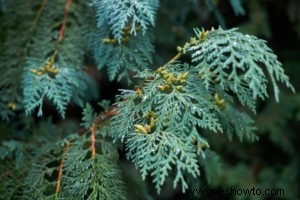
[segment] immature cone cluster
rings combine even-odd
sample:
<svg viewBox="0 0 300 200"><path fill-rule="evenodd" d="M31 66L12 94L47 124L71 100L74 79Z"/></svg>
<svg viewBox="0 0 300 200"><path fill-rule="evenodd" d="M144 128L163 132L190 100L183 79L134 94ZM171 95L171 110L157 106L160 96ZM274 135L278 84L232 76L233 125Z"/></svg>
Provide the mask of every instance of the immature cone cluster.
<svg viewBox="0 0 300 200"><path fill-rule="evenodd" d="M167 91L172 88L173 88L176 90L181 91L186 82L188 76L188 72L179 74L176 78L172 73L170 73L166 70L161 67L156 71L162 76L162 78L167 82L163 85L160 85L159 88L162 91Z"/></svg>
<svg viewBox="0 0 300 200"><path fill-rule="evenodd" d="M150 123L149 124L141 125L140 124L134 125L135 129L135 131L141 133L146 134L150 133L153 128L154 128L155 124L155 113L152 111L151 111L145 116L148 117L150 119Z"/></svg>
<svg viewBox="0 0 300 200"><path fill-rule="evenodd" d="M16 110L17 107L15 103L11 102L10 101L7 105L8 108L12 110Z"/></svg>
<svg viewBox="0 0 300 200"><path fill-rule="evenodd" d="M131 31L132 27L130 26L126 26L126 28L125 26L123 30L123 34L120 42L117 38L104 38L103 37L102 42L106 44L110 44L123 43L123 44L128 42L130 38L131 34ZM137 26L135 30L137 32L141 30L141 27Z"/></svg>
<svg viewBox="0 0 300 200"><path fill-rule="evenodd" d="M177 49L178 52L182 52L185 53L191 46L196 45L200 43L203 43L206 39L207 36L209 32L208 30L206 31L202 31L197 34L197 37L191 37L189 41L185 43L183 47L178 46ZM214 30L213 27L212 30Z"/></svg>
<svg viewBox="0 0 300 200"><path fill-rule="evenodd" d="M51 59L47 60L45 64L39 70L33 69L29 70L32 71L30 72L39 76L40 76L46 73L50 75L56 75L59 71L57 67L55 66L54 61L55 63L54 58L49 58Z"/></svg>
<svg viewBox="0 0 300 200"><path fill-rule="evenodd" d="M196 138L193 138L192 143L198 148L204 150L207 148L209 148L209 145L206 143L202 142L198 142Z"/></svg>
<svg viewBox="0 0 300 200"><path fill-rule="evenodd" d="M220 109L224 110L226 107L226 103L225 99L220 98L218 94L219 93L215 93L214 98L215 103Z"/></svg>

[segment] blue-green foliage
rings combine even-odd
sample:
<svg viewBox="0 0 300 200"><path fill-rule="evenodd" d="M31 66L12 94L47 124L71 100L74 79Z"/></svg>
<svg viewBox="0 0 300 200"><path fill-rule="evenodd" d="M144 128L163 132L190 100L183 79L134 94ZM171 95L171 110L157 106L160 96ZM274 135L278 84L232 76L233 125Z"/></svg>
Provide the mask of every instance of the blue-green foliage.
<svg viewBox="0 0 300 200"><path fill-rule="evenodd" d="M126 0L122 1L116 0L92 0L92 5L96 8L97 24L98 29L104 29L105 26L108 25L113 37L117 39L120 44L124 34L124 28L130 24L130 29L129 31L131 35L137 35L137 30L141 29L144 35L149 28L149 27L154 26L155 22L156 11L158 7L159 1L157 0L139 0L141 1L133 0Z"/></svg>
<svg viewBox="0 0 300 200"><path fill-rule="evenodd" d="M95 118L96 118L96 114L95 114L93 109L91 105L90 104L86 104L84 110L83 108L82 116L83 114L81 126L87 129L92 126L92 123Z"/></svg>
<svg viewBox="0 0 300 200"><path fill-rule="evenodd" d="M293 89L279 62L263 41L252 36L240 34L234 29L226 31L221 29L206 31L196 31L196 37L191 39L182 47L178 47L179 54L168 63L153 72L147 71L141 73L137 76L145 80L143 84L134 91L123 91L118 107L118 114L113 119L113 129L114 137L125 142L128 156L140 171L144 180L147 175L152 176L158 193L169 173L174 169L175 173L173 184L175 188L179 182L184 192L188 186L183 174L188 173L195 177L199 175L199 165L205 165L205 159L209 143L200 130L205 129L215 132L224 132L231 140L234 133L241 140L256 140L254 122L246 113L234 108L236 104L232 96L236 95L241 104L248 107L254 112L256 107L255 103L258 98L264 99L268 97L267 90L267 79L262 67L266 67L266 71L270 77L274 87L275 97L278 101L278 89L276 81L284 82L289 88ZM178 59L181 54L191 56L191 65L180 63L174 63L174 59Z"/></svg>
<svg viewBox="0 0 300 200"><path fill-rule="evenodd" d="M130 73L136 73L140 71L149 67L149 65L152 61L152 55L154 48L152 44L153 38L152 34L148 32L143 35L140 33L135 36L131 36L127 42L119 44L111 44L103 42L103 39L109 37L109 32L107 28L100 28L92 37L91 44L91 48L93 52L93 56L96 62L98 69L105 68L107 69L108 76L110 80L114 80L117 76L118 80L124 78L130 82L131 78Z"/></svg>
<svg viewBox="0 0 300 200"><path fill-rule="evenodd" d="M82 33L81 27L86 16L85 12L88 7L83 3L73 4L70 11L71 13L67 20L68 26L65 30L63 40L58 43L58 31L61 26L64 14L62 9L67 1L61 0L56 2L52 1L31 2L26 0L17 4L9 2L3 18L1 38L3 45L1 45L1 63L0 67L2 70L0 85L1 89L0 105L2 118L7 119L13 112L23 107L23 102L27 113L29 113L36 107L40 107L38 115L42 114L41 107L44 97L48 97L57 107L61 115L64 116L64 111L72 96L74 101L82 105L82 99L86 86L86 82L92 86L90 79L81 71L83 54L86 43ZM55 57L55 67L61 74L49 77L47 71L41 72L43 66L51 57ZM23 23L19 23L19 19L28 19ZM24 95L24 103L21 93L22 88ZM34 70L42 73L31 73ZM14 57L19 59L10 59Z"/></svg>
<svg viewBox="0 0 300 200"><path fill-rule="evenodd" d="M92 158L91 147L92 144L89 133L82 136L76 134L66 134L56 128L50 120L46 120L48 121L39 123L34 132L29 138L31 143L12 140L3 142L0 147L1 174L0 179L0 199L53 199L124 199L126 196L120 170L117 164L118 158L117 148L110 140L106 141L102 134L102 130L98 130L95 136L95 154ZM89 115L93 112L87 107L82 120L86 123L91 120L85 115Z"/></svg>
<svg viewBox="0 0 300 200"><path fill-rule="evenodd" d="M62 40L58 38L58 33L56 29L61 27L63 16L63 12L52 12L53 8L55 11L64 6L65 1L55 2L46 2L45 6L42 10L40 16L35 23L39 26L35 32L35 36L32 41L23 74L24 98L24 104L26 113L30 113L36 108L38 108L38 116L42 116L42 107L45 97L54 104L62 117L65 115L66 106L70 103L71 97L76 102L83 106L83 97L87 87L86 83L89 79L81 69L82 67L83 50L86 43L80 27L83 19L85 19L84 10L87 6L74 4L70 11L72 17L67 18L69 25L65 31ZM82 19L78 21L77 16Z"/></svg>
<svg viewBox="0 0 300 200"><path fill-rule="evenodd" d="M98 140L96 144L99 147L97 151L99 151L93 159L91 156L90 149L86 148L85 144L90 143L89 138L82 137L72 143L70 149L66 155L64 171L65 175L64 183L65 187L64 191L75 200L88 199L86 200L103 199L125 199L124 185L121 177L120 170L117 165L118 156L116 147L112 143Z"/></svg>
<svg viewBox="0 0 300 200"><path fill-rule="evenodd" d="M160 72L144 72L138 76L146 79L146 83L142 86L142 92L130 91L124 91L122 97L124 100L118 103L118 114L113 120L112 124L114 136L125 142L128 153L127 155L141 172L143 179L148 175L152 176L158 193L170 171L175 170L176 174L173 183L175 188L179 182L184 192L188 186L185 179L185 174L190 174L195 177L200 175L198 158L205 162L206 152L204 149L209 147L209 143L199 131L199 128L210 130L214 132L225 132L230 139L234 133L242 140L245 136L248 139L254 139L253 130L254 132L253 122L246 114L234 109L230 103L227 103L226 108L218 106L214 97L217 91L206 88L203 80L198 76L198 72L189 66L178 63L168 65ZM166 90L162 87L169 83L165 76L172 76L177 80ZM151 120L155 121L151 127ZM241 119L237 121L232 120L237 118ZM219 95L227 95L224 92Z"/></svg>
<svg viewBox="0 0 300 200"><path fill-rule="evenodd" d="M268 97L267 90L268 76L270 76L274 91L276 101L278 101L279 89L277 83L278 81L283 83L292 90L294 90L289 82L289 78L285 74L280 62L276 59L278 58L266 44L266 42L253 36L245 35L236 31L236 29L224 30L220 28L217 30L212 30L208 32L202 32L197 29L195 31L197 39L196 39L182 48L184 52L191 52L192 56L192 61L195 65L203 79L207 88L209 88L212 82L217 82L221 90L230 91L234 92L242 104L248 106L255 113L255 99L259 98L264 99ZM266 70L267 74L263 71Z"/></svg>
<svg viewBox="0 0 300 200"><path fill-rule="evenodd" d="M60 161L61 150L58 146L48 143L41 147L39 152L36 152L35 158L32 162L32 165L24 181L25 188L22 199L27 199L25 200L34 199L49 199L47 200L53 199L57 196L55 192L56 184L56 179L50 178L55 176L58 172L59 165Z"/></svg>
<svg viewBox="0 0 300 200"><path fill-rule="evenodd" d="M46 98L51 101L55 105L62 117L64 117L66 107L70 101L74 91L85 90L86 86L82 79L81 75L71 66L66 64L62 61L56 63L58 71L57 75L53 75L46 73L40 76L33 73L29 70L38 70L45 65L45 60L28 59L24 74L23 85L25 85L24 92L24 99L25 109L28 114L38 107L38 116L42 116L42 106L45 99Z"/></svg>
<svg viewBox="0 0 300 200"><path fill-rule="evenodd" d="M92 36L91 43L91 49L98 68L106 67L110 81L118 77L118 80L125 78L130 82L130 72L136 73L148 67L152 60L152 54L154 49L152 43L153 37L149 30L150 28L154 26L156 12L158 5L158 1L154 0L132 1L134 0L118 1L93 0L92 4L95 8L97 17L96 22L98 29Z"/></svg>
<svg viewBox="0 0 300 200"><path fill-rule="evenodd" d="M231 107L229 107L220 113L219 120L222 125L224 131L230 140L231 140L234 133L236 134L240 141L247 140L254 141L258 139L257 135L252 134L256 131L256 127L254 125L254 121L245 113Z"/></svg>
<svg viewBox="0 0 300 200"><path fill-rule="evenodd" d="M68 136L66 139L55 142L49 140L47 143L40 143L43 144L35 154L31 164L29 164L29 169L25 174L24 182L20 179L21 184L24 188L22 195L17 198L22 199L88 199L92 200L97 199L124 199L125 195L123 183L120 175L120 171L116 163L118 158L116 148L112 143L101 140L96 141L97 151L95 157L91 157L90 138L85 136L79 136L75 134ZM59 183L59 192L57 189ZM60 172L62 176L58 176Z"/></svg>
<svg viewBox="0 0 300 200"><path fill-rule="evenodd" d="M20 168L21 168L23 163L25 162L26 158L25 148L19 148L23 146L23 144L22 143L17 141L11 140L12 141L7 141L3 142L1 147L0 150L0 159L5 160L3 159L9 158L15 161L14 164L15 167L19 169Z"/></svg>
<svg viewBox="0 0 300 200"><path fill-rule="evenodd" d="M0 159L1 163L0 167L1 171L0 182L0 199L24 199L25 193L28 193L28 185L32 186L32 185L36 186L36 181L45 173L43 169L38 169L38 167L33 164L33 157L37 156L39 159L41 153L49 149L53 150L53 144L55 144L58 135L53 134L54 130L54 126L51 124L51 120L48 120L40 124L36 127L33 136L28 136L28 138L32 143L27 142L29 141L23 141L11 140L1 143L0 150ZM35 172L36 176L32 176L33 180L28 180L29 173L30 171ZM40 159L39 164L41 164L50 157ZM37 192L36 187L35 190Z"/></svg>

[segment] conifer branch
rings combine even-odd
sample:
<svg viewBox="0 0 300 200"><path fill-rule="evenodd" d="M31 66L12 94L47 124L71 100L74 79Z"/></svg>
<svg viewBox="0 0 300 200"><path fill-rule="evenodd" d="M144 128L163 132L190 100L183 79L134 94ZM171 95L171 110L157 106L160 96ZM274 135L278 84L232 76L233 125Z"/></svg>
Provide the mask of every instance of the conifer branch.
<svg viewBox="0 0 300 200"><path fill-rule="evenodd" d="M91 138L91 147L92 157L94 160L94 158L96 154L96 131L97 129L103 121L112 117L116 115L117 113L117 107L115 106L113 106L108 109L108 110L103 113L100 113L100 115L96 117L96 118L92 124L91 128L90 126Z"/></svg>
<svg viewBox="0 0 300 200"><path fill-rule="evenodd" d="M179 46L177 46L177 49L178 53L170 60L161 67L164 68L170 64L176 61L180 58L181 58L181 56L185 54L185 48L189 47L189 46L194 44L198 42L197 41L194 37L191 37L189 42L186 42L185 46L183 48ZM199 36L199 41L201 42L205 40L205 38L208 33L208 31L202 31L202 33L201 31L199 35L198 38Z"/></svg>
<svg viewBox="0 0 300 200"><path fill-rule="evenodd" d="M64 162L66 155L69 150L70 146L70 144L68 141L65 146L61 161L59 167L58 176L57 181L55 195L56 193L56 198L57 198L60 191L61 186L61 182L63 173Z"/></svg>
<svg viewBox="0 0 300 200"><path fill-rule="evenodd" d="M118 107L116 106L112 106L108 108L107 111L101 113L97 116L93 122L91 127L90 130L94 128L96 130L104 120L108 119L116 115L117 113Z"/></svg>

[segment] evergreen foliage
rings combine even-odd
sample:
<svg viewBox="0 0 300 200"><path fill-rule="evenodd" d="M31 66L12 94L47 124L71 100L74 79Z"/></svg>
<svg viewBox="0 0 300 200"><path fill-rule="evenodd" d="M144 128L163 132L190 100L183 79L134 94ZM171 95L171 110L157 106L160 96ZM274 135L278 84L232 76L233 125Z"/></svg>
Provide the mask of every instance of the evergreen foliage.
<svg viewBox="0 0 300 200"><path fill-rule="evenodd" d="M121 43L124 38L124 33L125 35L128 30L127 34L130 33L130 35L137 35L137 32L140 28L143 34L144 34L150 26L154 26L155 22L156 11L159 3L158 0L148 1L149 0L135 1L131 0L119 1L96 0L92 0L92 3L96 10L97 22L97 27L101 29L104 25L108 25L113 37L118 40L118 43ZM127 26L130 25L130 27Z"/></svg>
<svg viewBox="0 0 300 200"><path fill-rule="evenodd" d="M1 139L0 154L0 199L125 199L130 198L128 181L122 163L123 152L135 166L144 182L151 179L158 196L169 183L182 194L190 188L199 187L200 176L213 186L250 186L245 180L258 181L257 187L273 187L272 179L280 172L279 186L290 185L297 180L289 177L297 170L298 164L292 161L279 172L266 164L262 170L252 174L244 159L240 158L241 163L233 165L222 158L222 153L236 153L239 149L246 154L240 142L249 141L259 150L258 140L260 131L268 134L272 142L292 158L296 152L290 139L285 139L282 131L286 126L286 121L299 117L299 95L280 97L279 84L283 84L291 91L296 92L279 61L265 40L239 32L237 28L227 29L217 1L205 0L206 9L213 12L221 26L209 30L194 28L194 37L177 27L173 29L184 42L175 44L177 52L168 62L160 63L160 44L154 43L154 35L158 37L156 28L157 18L164 16L159 9L169 4L164 1L152 0L92 0L85 2L73 0L36 0L9 1L1 0L0 5L0 71L0 118L7 123L0 124ZM109 81L127 81L126 88L135 84L134 89L122 89L114 103L102 99L99 110L91 102L97 95L97 88L86 65L95 64L97 69L105 69ZM81 120L67 119L59 122L44 118L45 108L52 104L63 119L68 115L67 109L74 102L83 110ZM245 10L241 0L228 0L228 4L236 15L246 15ZM201 3L194 1L180 2L174 1L176 9L182 5L189 11ZM271 100L264 112L259 110L262 102L268 100L270 91L273 90L275 102ZM280 114L273 116L278 125L262 121L276 111ZM188 18L188 14L174 14L167 17L172 20ZM286 105L291 101L291 105L281 110L276 106ZM293 189L287 189L291 194L297 194ZM143 200L149 191L143 191ZM220 177L222 168L226 173ZM289 195L288 199L294 199L294 195ZM151 190L146 187L140 187L144 190ZM34 120L29 116L38 117Z"/></svg>
<svg viewBox="0 0 300 200"><path fill-rule="evenodd" d="M33 21L35 17L35 14L31 12L15 12L23 10L29 11L32 7L37 5L36 1L33 3L29 1L23 1L17 4L12 4L14 3L6 1L2 2L1 4L6 5L5 13L7 14L2 13L0 26L1 30L1 35L0 42L1 40L0 53L0 68L1 72L0 88L2 88L0 92L0 112L1 118L8 120L11 115L13 114L13 110L19 109L19 105L22 101L22 96L20 91L22 91L21 82L21 78L27 54L27 49L28 43L31 39L32 31L31 29ZM18 21L20 19L25 19L29 19L20 24ZM21 31L15 31L17 30L23 30ZM19 58L17 59L11 59L13 58Z"/></svg>
<svg viewBox="0 0 300 200"><path fill-rule="evenodd" d="M122 98L124 100L117 104L120 113L113 118L116 136L126 142L128 155L139 169L144 180L148 172L152 177L158 191L159 192L170 169L176 168L176 176L174 180L174 188L180 181L183 192L188 187L183 175L185 170L195 177L199 174L199 168L196 157L205 158L205 148L209 147L209 142L198 133L197 128L208 129L215 132L225 132L231 140L233 132L241 139L245 138L255 140L253 120L247 115L234 108L234 103L228 92L236 94L241 103L249 107L255 112L255 102L258 97L263 99L267 95L266 86L266 79L262 69L253 61L260 62L266 65L274 86L275 96L278 101L278 93L276 79L283 82L293 89L275 56L260 40L254 37L247 40L250 36L237 33L233 30L225 31L220 28L218 30L206 31L196 31L196 37L192 39L183 46L177 48L179 52L175 58L165 65L152 72L147 71L137 76L146 80L142 87L138 88L134 91L124 91ZM191 54L193 65L178 63L173 64L175 59L183 54ZM254 47L259 47L263 50L257 49L254 53ZM236 43L236 48L229 43ZM264 57L260 52L265 52Z"/></svg>
<svg viewBox="0 0 300 200"><path fill-rule="evenodd" d="M233 29L225 31L220 28L217 30L213 30L209 32L202 32L196 29L197 39L192 38L190 43L187 43L183 48L183 52L192 52L192 62L196 63L196 68L199 68L199 72L204 80L207 89L213 81L217 82L221 90L230 90L236 94L241 103L249 107L255 112L255 107L254 102L250 100L258 97L264 99L268 96L266 88L267 88L267 79L262 68L263 65L266 69L271 79L274 88L274 92L276 101L279 101L279 90L276 81L280 81L286 84L286 86L294 90L290 83L288 78L281 67L281 63L277 60L277 56L273 54L271 50L266 45L264 41L260 40L253 36L245 35L237 32Z"/></svg>
<svg viewBox="0 0 300 200"><path fill-rule="evenodd" d="M130 0L122 1L93 0L92 5L94 6L97 18L96 19L96 23L98 28L92 36L91 45L91 49L99 69L107 66L108 75L110 80L114 80L119 72L118 79L126 78L130 82L129 72L137 72L148 67L152 60L153 47L152 44L153 36L148 30L155 25L155 16L158 5L158 0L148 1L149 0L135 1Z"/></svg>
<svg viewBox="0 0 300 200"><path fill-rule="evenodd" d="M131 78L130 74L135 73L147 68L152 61L153 46L152 43L153 38L152 34L147 32L143 36L140 32L137 36L127 36L127 39L120 44L118 44L117 40L109 39L108 37L109 35L108 28L98 30L92 37L91 44L92 53L97 65L98 69L106 68L108 74L108 78L112 81L116 78L120 81L120 80L125 78L130 84Z"/></svg>
<svg viewBox="0 0 300 200"><path fill-rule="evenodd" d="M45 97L51 100L58 110L60 114L64 117L66 107L72 96L77 96L77 100L80 104L82 94L73 94L77 91L84 92L86 87L83 77L84 72L80 69L82 65L83 50L84 46L79 42L81 37L83 37L83 32L80 27L84 22L86 17L84 13L86 8L85 4L80 4L73 6L71 11L71 5L68 1L65 6L65 12L69 15L68 20L68 28L65 32L66 21L63 9L59 9L66 3L62 1L57 2L53 1L43 1L40 7L37 15L36 22L38 27L35 31L29 50L28 57L24 69L23 77L24 93L24 99L25 109L27 113L32 112L37 106L39 109L38 116L42 115L42 105ZM61 25L57 40L52 38L57 34L57 30ZM61 10L61 13L51 11L54 10Z"/></svg>

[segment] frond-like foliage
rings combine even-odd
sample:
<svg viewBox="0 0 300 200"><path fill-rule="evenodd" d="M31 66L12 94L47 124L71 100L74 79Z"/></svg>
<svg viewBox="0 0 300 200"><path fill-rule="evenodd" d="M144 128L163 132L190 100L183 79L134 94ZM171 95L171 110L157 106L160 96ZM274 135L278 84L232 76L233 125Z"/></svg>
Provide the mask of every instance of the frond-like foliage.
<svg viewBox="0 0 300 200"><path fill-rule="evenodd" d="M148 30L155 25L155 17L158 4L157 0L152 1L146 0L139 1L133 0L118 1L94 0L91 2L95 9L97 18L96 22L98 29L91 37L91 49L98 68L106 67L110 81L118 77L118 80L124 78L131 82L130 73L135 73L147 68L152 61L152 54L154 49L152 44L153 38L152 34Z"/></svg>
<svg viewBox="0 0 300 200"><path fill-rule="evenodd" d="M230 140L232 139L233 134L236 134L240 141L246 140L250 141L254 141L258 139L257 135L252 134L256 131L256 127L254 125L254 121L245 113L237 110L231 107L229 107L220 113L219 120L221 123L224 130L224 131Z"/></svg>
<svg viewBox="0 0 300 200"><path fill-rule="evenodd" d="M59 168L60 158L62 154L62 148L57 145L45 145L44 148L41 147L40 151L33 161L30 169L25 179L24 183L25 187L23 195L23 199L29 200L32 199L55 199L59 195L55 192L56 188L58 171Z"/></svg>
<svg viewBox="0 0 300 200"><path fill-rule="evenodd" d="M93 157L92 157L90 148L85 147L90 143L89 138L81 138L73 143L72 142L70 149L66 155L65 166L64 170L65 176L65 191L71 198L80 200L83 199L89 200L100 199L109 199L114 200L121 199L125 199L125 195L124 188L119 168L117 167L118 156L116 147L109 142L98 141L97 144L98 148L97 149L98 153Z"/></svg>
<svg viewBox="0 0 300 200"><path fill-rule="evenodd" d="M31 43L29 53L24 70L23 78L24 92L24 101L26 112L30 114L37 106L39 109L38 116L42 116L42 104L46 96L57 108L62 117L64 117L66 107L70 101L72 96L80 104L82 104L82 97L86 88L86 77L81 69L82 68L83 50L86 44L81 27L86 16L84 13L88 7L82 3L66 5L66 1L55 2L51 1L45 1L41 6L39 12L40 18L35 22L37 27L34 33L35 36ZM53 12L53 10L61 10L61 12ZM66 23L68 23L68 27L66 29ZM57 28L60 31L57 33Z"/></svg>
<svg viewBox="0 0 300 200"><path fill-rule="evenodd" d="M70 134L62 138L57 137L63 133L57 130L50 120L39 123L39 127L36 127L35 131L29 139L33 143L18 142L14 140L3 142L0 147L0 159L1 163L0 170L0 199L29 199L52 199L88 199L92 200L99 199L125 199L126 196L120 170L117 164L119 159L116 146L109 140L105 140L100 129L90 134L87 133L81 136L77 134ZM86 118L91 112L87 106L84 116L85 122L90 121ZM93 154L91 146L94 146L95 151ZM90 140L93 135L95 140Z"/></svg>
<svg viewBox="0 0 300 200"><path fill-rule="evenodd" d="M251 101L259 98L264 99L268 97L267 90L268 76L269 76L273 85L276 102L278 101L279 89L277 83L278 81L284 83L285 85L293 90L293 88L289 82L289 78L285 74L280 62L276 59L278 58L266 44L266 42L253 36L243 34L236 31L236 29L224 30L220 28L217 30L206 31L195 30L196 38L192 38L190 42L183 49L184 53L192 53L192 61L195 65L195 68L199 69L199 73L204 81L207 89L214 81L222 90L234 92L242 104L250 107L252 111L255 111L255 101Z"/></svg>
<svg viewBox="0 0 300 200"><path fill-rule="evenodd" d="M82 126L87 129L92 126L93 121L96 117L96 114L95 114L93 109L91 105L90 104L86 104L83 110L82 115L83 115L82 120L81 126Z"/></svg>
<svg viewBox="0 0 300 200"><path fill-rule="evenodd" d="M168 63L153 72L145 71L137 76L145 80L141 86L132 91L124 91L119 103L117 103L118 113L113 119L113 129L114 137L120 139L125 142L128 156L140 171L144 180L147 175L152 176L156 189L160 193L161 187L170 171L176 171L173 183L175 188L181 182L183 192L188 186L183 174L188 173L195 177L199 175L199 165L205 166L205 149L209 149L209 143L199 129L205 129L215 132L224 132L231 140L234 133L242 141L243 139L254 140L258 138L252 133L256 130L253 120L245 113L235 108L232 93L236 94L240 102L255 112L255 102L258 97L263 99L267 97L267 77L262 67L266 68L274 87L275 96L278 101L278 90L276 80L285 83L287 87L293 88L275 56L263 41L254 37L237 33L235 29L225 31L221 29L202 32L196 29L197 38L193 38L182 47L178 47L179 53ZM192 65L173 62L181 56L191 54Z"/></svg>
<svg viewBox="0 0 300 200"><path fill-rule="evenodd" d="M87 87L86 86L82 79L82 77L72 66L68 65L61 60L55 64L53 64L51 68L49 66L48 72L46 68L51 61L38 60L34 59L28 59L24 74L23 85L25 85L24 92L24 101L26 112L28 113L32 112L36 108L38 108L38 116L42 116L42 106L45 98L48 98L57 108L62 117L64 117L66 107L70 101L74 91L81 90ZM45 74L41 70L45 69Z"/></svg>
<svg viewBox="0 0 300 200"><path fill-rule="evenodd" d="M130 35L126 36L120 45L115 39L108 38L110 34L107 28L102 27L92 36L91 47L92 52L97 65L97 69L107 68L108 76L111 81L117 77L118 77L118 80L125 78L130 82L131 78L130 73L136 73L140 71L149 67L149 65L152 61L152 55L154 48L152 44L153 38L152 34L148 32L143 35L139 33L135 36Z"/></svg>
<svg viewBox="0 0 300 200"><path fill-rule="evenodd" d="M122 1L114 0L110 1L108 0L92 0L92 3L95 8L96 12L97 20L97 28L103 29L106 25L110 26L108 30L112 33L113 37L117 39L120 44L127 31L131 35L137 35L137 31L141 30L144 35L150 26L154 26L155 22L156 11L158 7L159 1L157 0L139 0L141 1L133 0L126 0Z"/></svg>
<svg viewBox="0 0 300 200"><path fill-rule="evenodd" d="M208 90L205 86L204 81L198 76L198 72L189 66L178 63L165 66L166 69L160 68L155 72L146 72L138 75L146 79L145 84L134 91L124 91L122 98L123 100L118 103L118 114L113 119L113 132L115 137L120 139L126 143L127 155L141 172L143 179L148 175L152 175L157 191L159 192L167 176L172 170L176 171L173 183L175 188L180 182L183 192L188 187L184 174L188 173L195 177L200 174L199 167L198 158L205 162L205 149L209 147L209 144L199 130L199 128L210 130L216 132L226 132L230 138L232 134L237 134L241 140L245 135L253 139L253 124L250 118L245 114L233 109L229 102L225 103L224 99L216 99L218 93L212 88ZM237 115L241 120L248 119L241 124L239 122L227 119L236 119ZM220 104L221 100L225 104Z"/></svg>
<svg viewBox="0 0 300 200"><path fill-rule="evenodd" d="M97 148L97 152L93 157L90 150L91 143L90 138L85 135L80 137L81 136L75 135L69 135L66 139L53 143L49 142L41 147L37 151L29 171L25 179L24 184L25 188L21 199L85 199L89 200L100 199L124 199L125 197L124 187L118 166L117 167L118 156L116 147L110 142L105 142L101 140L96 141Z"/></svg>

